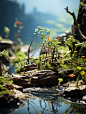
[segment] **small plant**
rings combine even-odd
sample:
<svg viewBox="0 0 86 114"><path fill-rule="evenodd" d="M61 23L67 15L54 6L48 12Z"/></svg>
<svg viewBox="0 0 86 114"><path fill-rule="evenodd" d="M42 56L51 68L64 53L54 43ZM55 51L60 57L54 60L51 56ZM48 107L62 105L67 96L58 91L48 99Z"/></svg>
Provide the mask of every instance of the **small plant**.
<svg viewBox="0 0 86 114"><path fill-rule="evenodd" d="M65 46L66 44L69 48L70 51L71 49L71 57L73 52L74 52L76 42L77 44L81 43L77 40L76 41L72 35L71 36L70 34L68 39L64 38Z"/></svg>
<svg viewBox="0 0 86 114"><path fill-rule="evenodd" d="M76 80L76 87L80 86L78 85L79 83L79 75Z"/></svg>
<svg viewBox="0 0 86 114"><path fill-rule="evenodd" d="M0 51L0 56L4 56L7 60L9 59L9 55L8 51L4 50L1 52ZM2 61L0 61L0 75L2 75L2 71L1 64L2 66Z"/></svg>
<svg viewBox="0 0 86 114"><path fill-rule="evenodd" d="M58 81L59 81L58 83L58 87L60 90L60 85L63 80L63 78L59 78Z"/></svg>
<svg viewBox="0 0 86 114"><path fill-rule="evenodd" d="M45 30L45 28L38 26L35 30L33 38L30 45L28 49L28 60L27 58L28 62L29 65L29 57L30 49L32 45L33 41L36 37L40 36L43 41L45 41L43 40L47 37L46 36L48 37L50 33L50 30L48 29ZM47 34L48 35L45 35L45 31ZM43 43L43 45L44 45L44 44ZM38 47L37 46L37 48L38 48Z"/></svg>
<svg viewBox="0 0 86 114"><path fill-rule="evenodd" d="M19 72L23 71L25 65L25 61L21 61L23 62L16 63L16 65L14 65L18 68L14 71Z"/></svg>
<svg viewBox="0 0 86 114"><path fill-rule="evenodd" d="M0 56L4 56L8 61L9 57L9 52L4 49L1 53L0 51Z"/></svg>
<svg viewBox="0 0 86 114"><path fill-rule="evenodd" d="M39 70L42 65L42 61L38 60L36 63L36 64L38 68Z"/></svg>
<svg viewBox="0 0 86 114"><path fill-rule="evenodd" d="M23 61L28 58L26 54L21 51L18 51L15 55L16 59L13 61L16 63Z"/></svg>
<svg viewBox="0 0 86 114"><path fill-rule="evenodd" d="M9 37L10 29L8 27L4 26L4 32L6 33L5 38L7 39Z"/></svg>

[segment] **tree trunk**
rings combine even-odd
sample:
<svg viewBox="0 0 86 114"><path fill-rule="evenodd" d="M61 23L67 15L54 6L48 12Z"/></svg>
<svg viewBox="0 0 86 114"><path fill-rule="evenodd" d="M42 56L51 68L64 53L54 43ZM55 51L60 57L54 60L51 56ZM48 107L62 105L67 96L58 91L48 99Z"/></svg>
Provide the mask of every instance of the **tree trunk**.
<svg viewBox="0 0 86 114"><path fill-rule="evenodd" d="M86 41L86 0L80 0L80 2L81 2L85 5L79 5L79 9L78 12L77 21L76 19L77 23L78 24L76 25L76 23L74 20L74 24L72 26L72 33L75 38L76 39L77 39L82 42L82 41ZM79 25L78 26L77 28L77 26Z"/></svg>
<svg viewBox="0 0 86 114"><path fill-rule="evenodd" d="M78 13L77 20L75 15L74 12L70 12L68 9L68 8L69 7L65 8L67 12L68 13L73 17L74 23L72 26L72 33L75 39L79 40L81 42L86 41L86 0L80 0L80 3ZM80 48L80 54L78 55L82 56L80 55L85 55L86 57L86 52L83 50L86 50L86 46L85 44L82 48L81 50Z"/></svg>

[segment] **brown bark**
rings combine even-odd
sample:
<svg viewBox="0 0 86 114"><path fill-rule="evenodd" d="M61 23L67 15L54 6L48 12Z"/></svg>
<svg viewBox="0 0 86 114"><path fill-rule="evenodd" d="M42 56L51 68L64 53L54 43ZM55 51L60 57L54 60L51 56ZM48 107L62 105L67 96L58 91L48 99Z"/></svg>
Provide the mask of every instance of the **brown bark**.
<svg viewBox="0 0 86 114"><path fill-rule="evenodd" d="M80 38L81 38L82 41L86 41L86 36L83 34L78 25L74 12L70 12L68 9L68 8L69 7L65 8L67 12L68 13L73 17L74 23L74 27L77 31L77 33L78 33Z"/></svg>

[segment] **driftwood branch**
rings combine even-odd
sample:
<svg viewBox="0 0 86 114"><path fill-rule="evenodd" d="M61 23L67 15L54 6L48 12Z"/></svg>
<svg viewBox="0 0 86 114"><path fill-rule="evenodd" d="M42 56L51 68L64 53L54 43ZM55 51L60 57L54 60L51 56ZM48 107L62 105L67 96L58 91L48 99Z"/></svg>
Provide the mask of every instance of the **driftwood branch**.
<svg viewBox="0 0 86 114"><path fill-rule="evenodd" d="M69 11L67 6L65 9L67 13L68 13L73 17L74 21L74 26L76 27L77 31L79 34L82 40L85 41L86 40L86 36L83 35L79 27L78 26L78 25L74 12Z"/></svg>

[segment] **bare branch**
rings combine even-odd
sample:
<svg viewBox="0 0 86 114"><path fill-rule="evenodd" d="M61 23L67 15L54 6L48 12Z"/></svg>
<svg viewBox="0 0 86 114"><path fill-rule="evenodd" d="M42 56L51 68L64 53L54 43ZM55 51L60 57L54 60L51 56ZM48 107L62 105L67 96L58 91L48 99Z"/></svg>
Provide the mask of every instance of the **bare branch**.
<svg viewBox="0 0 86 114"><path fill-rule="evenodd" d="M76 26L77 32L78 32L80 36L83 41L86 40L86 36L83 35L79 27L78 26L78 25L74 12L69 11L67 6L65 9L67 13L68 13L73 17L74 21L74 25Z"/></svg>

